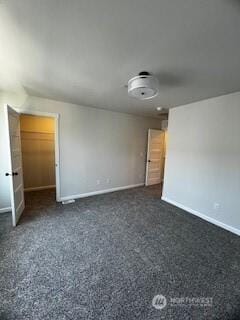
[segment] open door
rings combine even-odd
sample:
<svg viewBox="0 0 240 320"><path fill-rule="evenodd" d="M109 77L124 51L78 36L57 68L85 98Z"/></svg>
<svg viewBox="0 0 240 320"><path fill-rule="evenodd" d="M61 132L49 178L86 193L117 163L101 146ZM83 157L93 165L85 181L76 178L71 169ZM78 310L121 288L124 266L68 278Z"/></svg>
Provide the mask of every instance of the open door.
<svg viewBox="0 0 240 320"><path fill-rule="evenodd" d="M19 219L23 211L25 206L24 197L24 188L23 183L22 164L21 145L20 132L20 118L17 112L7 105L6 110L8 137L9 163L9 171L5 174L10 180L11 205L12 211L12 220L13 226L16 226Z"/></svg>
<svg viewBox="0 0 240 320"><path fill-rule="evenodd" d="M163 179L164 163L164 131L159 130L149 129L148 134L148 146L147 157L146 174L146 178L145 185L147 186L161 183Z"/></svg>

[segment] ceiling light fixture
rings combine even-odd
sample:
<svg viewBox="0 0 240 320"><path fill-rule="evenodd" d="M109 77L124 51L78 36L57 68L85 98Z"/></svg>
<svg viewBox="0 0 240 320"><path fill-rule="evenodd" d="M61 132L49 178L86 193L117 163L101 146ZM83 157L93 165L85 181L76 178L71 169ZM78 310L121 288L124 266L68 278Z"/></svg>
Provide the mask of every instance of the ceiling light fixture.
<svg viewBox="0 0 240 320"><path fill-rule="evenodd" d="M128 92L129 96L136 98L140 100L144 100L151 99L158 95L158 93L159 87L157 78L150 74L149 72L144 71L139 73L139 75L133 78L128 81Z"/></svg>
<svg viewBox="0 0 240 320"><path fill-rule="evenodd" d="M163 109L163 107L157 107L156 110L158 111L162 111Z"/></svg>

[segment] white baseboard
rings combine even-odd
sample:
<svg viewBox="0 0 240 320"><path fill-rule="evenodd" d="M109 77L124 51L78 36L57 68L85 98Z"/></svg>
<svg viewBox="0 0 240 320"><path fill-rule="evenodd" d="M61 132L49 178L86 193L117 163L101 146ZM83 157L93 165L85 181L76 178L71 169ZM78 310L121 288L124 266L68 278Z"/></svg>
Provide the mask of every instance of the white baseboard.
<svg viewBox="0 0 240 320"><path fill-rule="evenodd" d="M57 186L53 185L50 185L46 186L35 187L25 188L24 190L25 192L32 191L42 190L55 188Z"/></svg>
<svg viewBox="0 0 240 320"><path fill-rule="evenodd" d="M192 209L181 204L173 200L169 199L166 197L162 196L161 199L164 201L168 202L168 203L173 205L186 211L203 219L222 228L231 232L239 236L240 236L240 230L234 227L228 225L222 222L208 216L204 214Z"/></svg>
<svg viewBox="0 0 240 320"><path fill-rule="evenodd" d="M107 189L96 191L85 193L73 195L61 197L60 200L60 201L64 201L74 199L83 198L91 196L103 194L118 191L133 188L137 187L144 186L144 183L140 183L140 184L129 185L120 187L118 187Z"/></svg>
<svg viewBox="0 0 240 320"><path fill-rule="evenodd" d="M7 207L3 208L0 208L0 213L10 212L11 211L11 207Z"/></svg>

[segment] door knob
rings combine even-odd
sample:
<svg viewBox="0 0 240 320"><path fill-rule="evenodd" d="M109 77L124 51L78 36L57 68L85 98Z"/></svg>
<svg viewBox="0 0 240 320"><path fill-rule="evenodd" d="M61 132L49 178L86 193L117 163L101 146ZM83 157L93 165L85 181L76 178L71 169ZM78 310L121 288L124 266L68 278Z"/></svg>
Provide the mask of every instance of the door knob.
<svg viewBox="0 0 240 320"><path fill-rule="evenodd" d="M152 160L148 160L149 164L151 161Z"/></svg>
<svg viewBox="0 0 240 320"><path fill-rule="evenodd" d="M12 174L10 173L5 173L5 176L17 176L18 174L18 172L13 172Z"/></svg>

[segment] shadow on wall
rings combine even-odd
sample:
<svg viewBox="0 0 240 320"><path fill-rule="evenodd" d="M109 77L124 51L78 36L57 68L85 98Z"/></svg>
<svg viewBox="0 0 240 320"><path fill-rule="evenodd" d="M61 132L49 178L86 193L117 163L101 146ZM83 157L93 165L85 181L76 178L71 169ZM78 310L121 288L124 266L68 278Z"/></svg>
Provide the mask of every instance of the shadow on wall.
<svg viewBox="0 0 240 320"><path fill-rule="evenodd" d="M240 0L227 0L228 3L233 4L231 5L235 8L233 9L238 8L240 11Z"/></svg>

